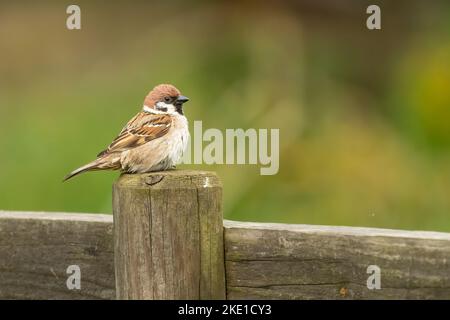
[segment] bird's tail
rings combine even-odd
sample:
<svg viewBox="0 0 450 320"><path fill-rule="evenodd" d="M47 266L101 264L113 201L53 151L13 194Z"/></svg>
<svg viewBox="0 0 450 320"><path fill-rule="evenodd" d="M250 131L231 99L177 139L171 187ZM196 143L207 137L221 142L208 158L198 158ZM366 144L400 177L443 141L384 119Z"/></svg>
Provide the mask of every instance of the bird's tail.
<svg viewBox="0 0 450 320"><path fill-rule="evenodd" d="M109 161L108 157L101 157L97 159L73 171L64 177L63 182L79 174L89 171L103 170L107 170L110 169L115 170L120 168L120 164L110 161Z"/></svg>

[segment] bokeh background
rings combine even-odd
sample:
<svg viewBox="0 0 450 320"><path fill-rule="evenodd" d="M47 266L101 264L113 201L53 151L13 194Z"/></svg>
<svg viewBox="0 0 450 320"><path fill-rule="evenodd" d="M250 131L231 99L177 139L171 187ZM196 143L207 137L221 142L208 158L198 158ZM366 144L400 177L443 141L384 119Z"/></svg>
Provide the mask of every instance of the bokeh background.
<svg viewBox="0 0 450 320"><path fill-rule="evenodd" d="M71 170L89 161L110 142L127 120L138 111L147 92L157 83L172 82L191 98L185 110L190 121L203 120L203 128L280 128L280 170L276 176L259 176L259 167L250 165L182 166L217 171L224 183L225 218L240 220L450 231L450 1L375 1L382 9L382 31L370 31L365 28L366 8L372 1L294 0L288 1L76 1L82 12L82 30L69 32L65 27L69 2L0 2L0 209L90 212L111 213L111 185L119 173L90 173L63 184L60 180Z"/></svg>

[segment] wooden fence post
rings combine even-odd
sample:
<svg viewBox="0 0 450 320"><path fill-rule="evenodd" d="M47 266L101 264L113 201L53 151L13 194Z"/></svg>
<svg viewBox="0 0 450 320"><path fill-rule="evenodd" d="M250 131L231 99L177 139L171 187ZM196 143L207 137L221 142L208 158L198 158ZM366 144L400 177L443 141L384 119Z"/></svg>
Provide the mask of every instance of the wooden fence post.
<svg viewBox="0 0 450 320"><path fill-rule="evenodd" d="M223 241L222 194L221 182L214 172L174 170L170 171L134 175L124 174L114 183L113 190L115 274L116 278L116 295L118 299L225 299L224 249Z"/></svg>

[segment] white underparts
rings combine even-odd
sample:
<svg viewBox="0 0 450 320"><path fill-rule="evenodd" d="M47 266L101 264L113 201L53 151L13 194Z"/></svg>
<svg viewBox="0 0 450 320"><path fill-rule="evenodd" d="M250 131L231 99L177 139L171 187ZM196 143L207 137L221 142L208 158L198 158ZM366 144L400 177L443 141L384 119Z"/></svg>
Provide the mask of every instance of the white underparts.
<svg viewBox="0 0 450 320"><path fill-rule="evenodd" d="M186 117L176 112L172 113L157 110L144 105L142 111L154 114L170 114L171 120L170 128L166 134L161 137L152 140L136 148L126 151L121 154L121 164L124 171L132 173L140 173L164 170L172 168L180 162L183 153L186 149L189 137L188 123ZM164 126L167 124L157 124L151 126Z"/></svg>

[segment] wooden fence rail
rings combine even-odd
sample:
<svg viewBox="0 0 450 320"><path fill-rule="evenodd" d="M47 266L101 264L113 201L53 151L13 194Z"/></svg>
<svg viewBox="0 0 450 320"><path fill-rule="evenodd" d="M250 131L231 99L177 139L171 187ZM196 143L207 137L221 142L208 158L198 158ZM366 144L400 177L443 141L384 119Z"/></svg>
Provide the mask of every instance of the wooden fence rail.
<svg viewBox="0 0 450 320"><path fill-rule="evenodd" d="M142 175L123 175L114 185L114 228L112 215L23 212L0 212L0 299L181 299L252 299L450 299L450 234L444 233L362 228L237 222L222 220L221 185L214 173L184 170ZM71 274L70 266L79 266L81 288L68 288L67 281ZM374 268L379 270L380 289L368 288L368 280L372 275Z"/></svg>

